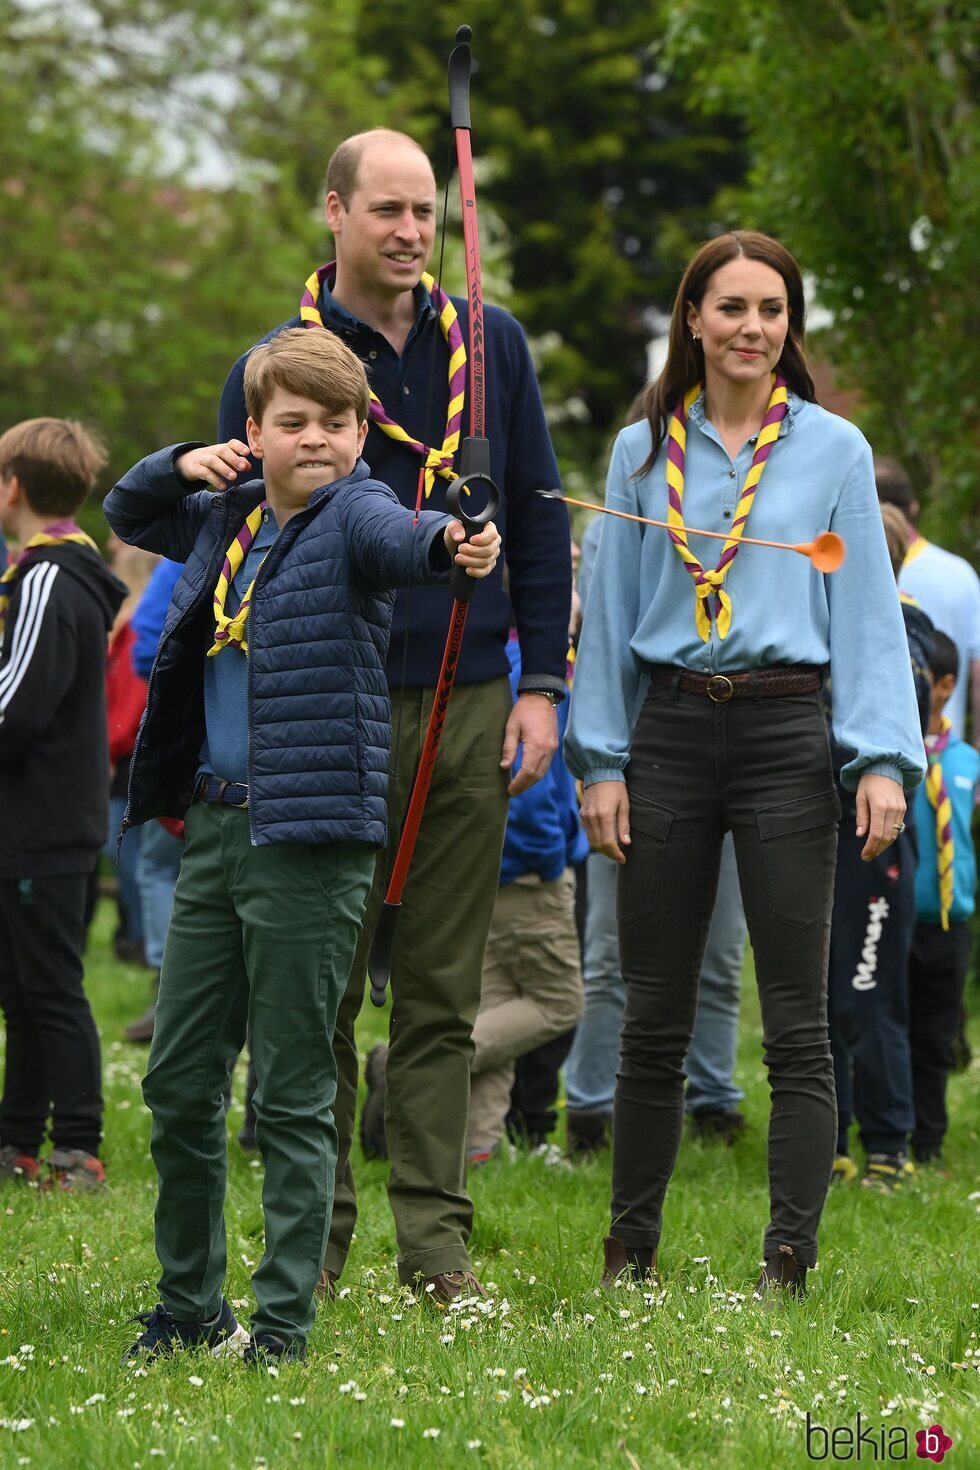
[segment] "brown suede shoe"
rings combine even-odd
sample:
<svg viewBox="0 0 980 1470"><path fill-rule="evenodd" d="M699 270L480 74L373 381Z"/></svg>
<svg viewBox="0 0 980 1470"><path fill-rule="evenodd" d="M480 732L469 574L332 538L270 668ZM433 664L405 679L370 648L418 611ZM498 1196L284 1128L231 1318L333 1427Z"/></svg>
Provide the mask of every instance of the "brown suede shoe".
<svg viewBox="0 0 980 1470"><path fill-rule="evenodd" d="M609 1291L614 1290L620 1281L651 1284L657 1281L657 1254L655 1249L645 1250L631 1250L629 1256L626 1247L616 1238L608 1236L603 1240L604 1258L604 1270L600 1282L602 1288Z"/></svg>
<svg viewBox="0 0 980 1470"><path fill-rule="evenodd" d="M782 1244L768 1259L753 1291L753 1299L771 1306L787 1295L798 1298L805 1294L805 1281L807 1268L798 1262L792 1247Z"/></svg>
<svg viewBox="0 0 980 1470"><path fill-rule="evenodd" d="M315 1299L333 1301L336 1297L336 1284L339 1278L338 1274L324 1267L320 1274L314 1293Z"/></svg>
<svg viewBox="0 0 980 1470"><path fill-rule="evenodd" d="M155 1020L156 1002L154 1001L142 1015L125 1027L123 1034L125 1040L134 1043L148 1043L152 1041Z"/></svg>
<svg viewBox="0 0 980 1470"><path fill-rule="evenodd" d="M424 1278L419 1289L423 1299L437 1306L446 1306L464 1297L478 1296L486 1298L487 1294L479 1281L472 1271L455 1270L437 1274Z"/></svg>

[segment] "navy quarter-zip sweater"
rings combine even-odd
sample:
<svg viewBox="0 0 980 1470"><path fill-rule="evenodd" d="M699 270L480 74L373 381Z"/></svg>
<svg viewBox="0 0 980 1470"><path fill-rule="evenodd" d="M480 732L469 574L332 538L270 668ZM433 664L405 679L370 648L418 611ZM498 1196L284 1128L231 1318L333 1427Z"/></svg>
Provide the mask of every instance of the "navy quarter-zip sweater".
<svg viewBox="0 0 980 1470"><path fill-rule="evenodd" d="M565 506L535 493L561 484L525 335L518 322L502 308L486 307L486 434L490 444L491 474L503 497L495 521L503 539L502 554L492 575L482 581L470 605L457 676L460 683L478 683L510 675L506 647L512 621L517 625L522 657L521 689L550 689L563 695L571 589L569 524ZM443 444L448 396L448 352L429 292L417 286L418 316L400 357L385 337L353 316L324 287L318 305L325 324L345 341L364 363L371 386L390 416L416 438L429 445ZM402 592L396 596L387 674L392 688L401 687L403 639L407 620L410 625L405 683L416 688L436 685L453 602L448 587L413 587L409 598ZM364 452L378 478L392 487L402 504L414 509L420 460L417 455L371 424ZM246 413L243 380L247 352L234 365L225 384L219 411L218 439L245 438ZM428 507L443 511L448 482L437 476ZM464 338L468 342L468 306L464 299L452 297ZM504 561L509 571L510 602L502 584ZM302 323L298 315L264 338ZM468 394L463 419L465 435L469 411Z"/></svg>
<svg viewBox="0 0 980 1470"><path fill-rule="evenodd" d="M250 831L252 844L355 842L385 846L391 707L384 673L395 584L447 581L450 561L442 536L450 517L425 513L417 525L386 486L372 479L367 465L359 460L351 475L315 491L305 509L294 514L281 529L256 578L248 622L248 770ZM121 540L187 564L175 587L149 682L146 709L132 758L126 826L160 815L182 817L191 803L205 733L204 662L214 635L213 592L227 548L266 491L255 479L224 493L211 493L181 479L173 469L179 456L197 444L182 444L149 456L129 471L103 502L108 521Z"/></svg>

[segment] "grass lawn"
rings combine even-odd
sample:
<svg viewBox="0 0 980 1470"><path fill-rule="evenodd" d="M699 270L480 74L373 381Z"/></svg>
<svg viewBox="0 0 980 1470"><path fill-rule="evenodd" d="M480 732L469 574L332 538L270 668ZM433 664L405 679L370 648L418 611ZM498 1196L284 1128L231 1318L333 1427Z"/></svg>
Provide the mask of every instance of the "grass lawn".
<svg viewBox="0 0 980 1470"><path fill-rule="evenodd" d="M559 1156L502 1158L474 1175L476 1269L493 1296L486 1308L439 1312L406 1298L398 1287L384 1167L357 1162L362 1213L341 1300L321 1308L305 1365L284 1366L276 1378L194 1354L135 1370L117 1361L137 1330L126 1319L156 1302L152 1220L155 1187L139 1085L146 1050L120 1042L121 1028L147 1001L147 974L116 964L108 944L109 912L102 909L89 954L88 985L103 1038L107 1106L105 1152L112 1189L90 1198L49 1197L13 1183L0 1192L0 1465L105 1470L354 1466L621 1467L625 1470L719 1470L857 1460L856 1416L861 1413L862 1463L918 1458L915 1432L939 1422L954 1444L945 1462L955 1470L980 1465L980 1066L954 1078L947 1177L922 1172L902 1196L880 1197L850 1186L832 1194L822 1221L822 1258L805 1301L762 1313L748 1302L765 1224L766 1104L754 986L746 984L740 1071L751 1129L733 1148L685 1142L667 1205L660 1292L621 1290L610 1298L595 1289L608 1204L608 1158L571 1168ZM250 1269L261 1255L260 1167L236 1146L243 1074L229 1120L228 1295L248 1320ZM362 1050L382 1035L384 1016L364 1007Z"/></svg>

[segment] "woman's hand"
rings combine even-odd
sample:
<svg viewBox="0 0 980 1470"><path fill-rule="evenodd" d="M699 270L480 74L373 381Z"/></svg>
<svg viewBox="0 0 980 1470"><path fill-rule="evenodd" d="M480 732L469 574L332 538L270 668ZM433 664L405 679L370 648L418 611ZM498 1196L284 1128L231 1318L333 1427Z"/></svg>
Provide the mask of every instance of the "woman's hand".
<svg viewBox="0 0 980 1470"><path fill-rule="evenodd" d="M865 774L860 777L856 793L856 836L867 838L861 854L862 861L871 861L881 853L896 839L903 827L906 805L902 784L888 777L872 774Z"/></svg>
<svg viewBox="0 0 980 1470"><path fill-rule="evenodd" d="M625 783L617 781L599 781L586 788L583 799L581 814L591 848L621 864L627 861L622 848L630 844L629 815L629 800Z"/></svg>
<svg viewBox="0 0 980 1470"><path fill-rule="evenodd" d="M175 473L181 478L192 483L205 481L218 491L225 490L240 472L251 468L248 446L239 440L235 439L226 442L189 451L179 457L174 465Z"/></svg>
<svg viewBox="0 0 980 1470"><path fill-rule="evenodd" d="M446 548L452 560L458 565L464 567L468 576L481 579L490 574L498 558L501 544L499 532L492 521L488 523L468 541L464 540L467 532L460 521L452 520L445 530L444 537Z"/></svg>

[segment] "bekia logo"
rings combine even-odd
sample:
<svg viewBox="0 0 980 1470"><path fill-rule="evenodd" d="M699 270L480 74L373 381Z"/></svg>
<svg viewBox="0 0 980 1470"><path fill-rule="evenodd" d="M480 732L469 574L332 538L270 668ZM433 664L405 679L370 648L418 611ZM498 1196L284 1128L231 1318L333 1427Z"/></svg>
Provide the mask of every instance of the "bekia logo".
<svg viewBox="0 0 980 1470"><path fill-rule="evenodd" d="M896 1425L875 1427L858 1412L853 1427L846 1425L829 1428L814 1423L808 1411L806 1417L806 1452L810 1460L859 1461L879 1462L908 1460L911 1448L908 1430ZM938 1464L953 1447L953 1442L938 1423L915 1432L915 1457L929 1459Z"/></svg>
<svg viewBox="0 0 980 1470"><path fill-rule="evenodd" d="M952 1449L953 1441L943 1430L939 1424L935 1424L928 1429L923 1429L916 1432L917 1449L916 1453L919 1458L928 1458L936 1463L940 1463L948 1451Z"/></svg>

